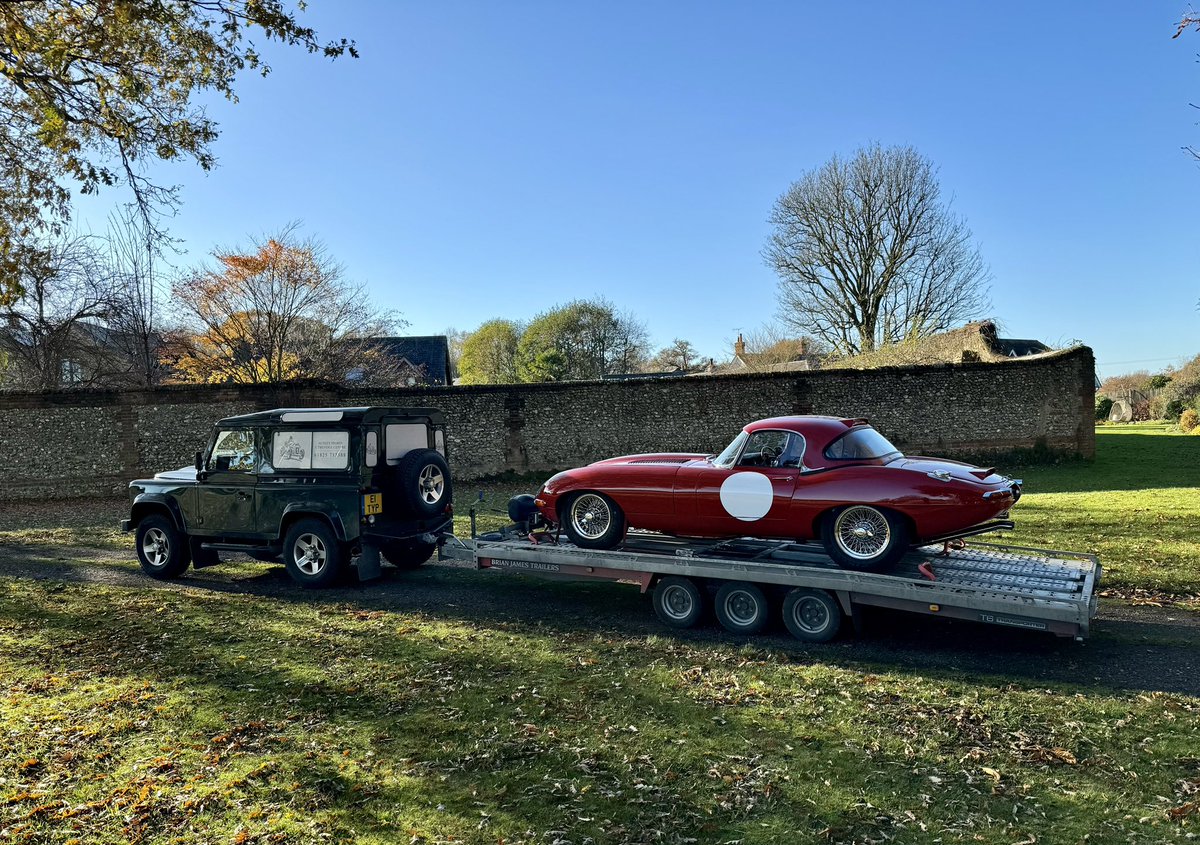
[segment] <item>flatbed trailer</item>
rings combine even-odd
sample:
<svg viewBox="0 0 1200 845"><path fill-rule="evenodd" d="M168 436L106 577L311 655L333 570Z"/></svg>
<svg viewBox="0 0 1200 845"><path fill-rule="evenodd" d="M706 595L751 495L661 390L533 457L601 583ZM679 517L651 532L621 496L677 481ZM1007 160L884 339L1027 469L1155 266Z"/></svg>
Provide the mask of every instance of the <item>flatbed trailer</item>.
<svg viewBox="0 0 1200 845"><path fill-rule="evenodd" d="M857 624L859 607L874 606L1042 632L1084 640L1096 611L1101 566L1095 555L985 543L956 548L951 545L914 549L887 572L873 573L840 569L818 544L755 540L698 541L632 531L619 549L600 551L575 547L548 533L521 536L499 533L466 540L451 537L440 549L441 558L473 562L478 569L553 578L588 579L633 583L652 593L655 612L666 625L681 628L697 625L711 605L723 627L737 633L757 633L781 612L786 628L799 639L823 643L836 636L846 616Z"/></svg>

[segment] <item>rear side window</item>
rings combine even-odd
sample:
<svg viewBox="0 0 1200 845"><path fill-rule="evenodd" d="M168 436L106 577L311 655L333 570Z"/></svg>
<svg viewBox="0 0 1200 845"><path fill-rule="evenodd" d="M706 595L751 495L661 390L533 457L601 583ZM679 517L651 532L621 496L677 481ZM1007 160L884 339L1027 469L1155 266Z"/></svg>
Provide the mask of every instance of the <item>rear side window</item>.
<svg viewBox="0 0 1200 845"><path fill-rule="evenodd" d="M346 469L349 463L349 431L310 430L306 431L278 431L274 433L272 443L272 463L277 470Z"/></svg>
<svg viewBox="0 0 1200 845"><path fill-rule="evenodd" d="M874 428L862 427L851 430L826 447L825 458L844 460L862 460L877 459L900 454L899 450Z"/></svg>

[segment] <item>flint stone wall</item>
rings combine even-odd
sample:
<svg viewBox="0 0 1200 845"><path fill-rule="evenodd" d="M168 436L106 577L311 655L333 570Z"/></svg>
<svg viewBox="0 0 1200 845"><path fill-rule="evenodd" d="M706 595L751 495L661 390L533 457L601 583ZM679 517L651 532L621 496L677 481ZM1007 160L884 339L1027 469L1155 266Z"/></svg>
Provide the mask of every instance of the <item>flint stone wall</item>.
<svg viewBox="0 0 1200 845"><path fill-rule="evenodd" d="M897 445L908 453L981 458L1031 448L1062 455L1094 457L1094 359L1091 349L1081 348L1009 361L863 370L838 370L550 384L368 390L345 389L320 382L276 386L177 386L145 391L76 391L49 393L0 393L0 500L120 493L130 479L191 464L193 453L205 445L212 423L225 416L278 407L382 405L439 407L447 414L450 457L455 476L465 480L508 472L546 474L602 458L642 451L720 451L745 422L774 415L814 413L868 418Z"/></svg>

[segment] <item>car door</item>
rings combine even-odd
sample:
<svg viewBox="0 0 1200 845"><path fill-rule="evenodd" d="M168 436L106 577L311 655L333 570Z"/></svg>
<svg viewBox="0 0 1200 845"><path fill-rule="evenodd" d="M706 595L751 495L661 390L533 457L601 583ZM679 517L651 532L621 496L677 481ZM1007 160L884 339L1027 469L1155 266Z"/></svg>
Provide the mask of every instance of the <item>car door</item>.
<svg viewBox="0 0 1200 845"><path fill-rule="evenodd" d="M197 484L197 509L199 516L199 527L194 533L215 536L245 537L256 534L255 495L259 449L257 430L248 428L232 428L219 431Z"/></svg>
<svg viewBox="0 0 1200 845"><path fill-rule="evenodd" d="M724 467L711 462L694 473L694 494L698 522L705 534L735 536L792 537L794 533L790 520L792 501L802 458L803 438L790 431L764 430L751 433L733 465Z"/></svg>

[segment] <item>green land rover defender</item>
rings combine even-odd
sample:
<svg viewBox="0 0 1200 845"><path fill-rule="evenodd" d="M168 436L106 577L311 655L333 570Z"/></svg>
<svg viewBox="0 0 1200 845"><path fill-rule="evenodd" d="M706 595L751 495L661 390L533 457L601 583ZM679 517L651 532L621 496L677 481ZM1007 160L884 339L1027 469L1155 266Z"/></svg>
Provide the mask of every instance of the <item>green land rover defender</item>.
<svg viewBox="0 0 1200 845"><path fill-rule="evenodd" d="M433 409L362 407L318 409L280 409L226 418L215 424L206 449L196 454L194 466L131 482L132 509L121 528L135 532L138 558L145 574L161 579L180 577L190 564L200 568L218 563L222 553L243 553L260 560L282 560L291 576L304 587L332 585L353 562L362 581L380 575L380 556L399 568L415 568L429 559L452 526L452 484L447 459L444 415Z"/></svg>

